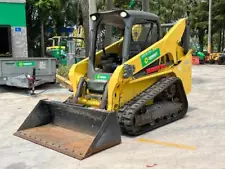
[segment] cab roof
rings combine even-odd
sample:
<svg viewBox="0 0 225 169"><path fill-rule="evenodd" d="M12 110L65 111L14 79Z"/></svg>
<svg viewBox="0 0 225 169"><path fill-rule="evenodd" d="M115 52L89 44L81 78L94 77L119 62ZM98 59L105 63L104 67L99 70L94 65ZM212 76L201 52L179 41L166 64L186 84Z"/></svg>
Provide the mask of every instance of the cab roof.
<svg viewBox="0 0 225 169"><path fill-rule="evenodd" d="M131 17L135 19L135 18L139 19L143 19L157 21L159 22L159 17L156 15L155 14L143 11L131 10L109 10L111 11L106 11L94 13L89 16L96 15L120 15L120 13L124 11L125 12L130 16L128 17Z"/></svg>

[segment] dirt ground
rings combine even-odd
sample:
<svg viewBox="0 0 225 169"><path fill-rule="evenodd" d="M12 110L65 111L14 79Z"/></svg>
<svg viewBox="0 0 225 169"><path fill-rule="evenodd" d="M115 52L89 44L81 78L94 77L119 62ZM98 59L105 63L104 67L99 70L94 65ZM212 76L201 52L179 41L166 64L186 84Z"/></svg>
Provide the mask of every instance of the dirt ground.
<svg viewBox="0 0 225 169"><path fill-rule="evenodd" d="M193 66L193 84L192 93L188 95L189 105L189 111L186 117L176 122L147 133L136 138L122 136L122 144L106 150L81 161L27 141L12 135L19 127L40 99L50 99L63 101L72 94L67 90L56 86L46 85L37 89L38 96L29 96L24 90L7 87L0 87L0 169L143 169L147 168L164 169L188 169L192 168L199 169L225 169L225 103L225 66L211 65L203 65L199 66Z"/></svg>

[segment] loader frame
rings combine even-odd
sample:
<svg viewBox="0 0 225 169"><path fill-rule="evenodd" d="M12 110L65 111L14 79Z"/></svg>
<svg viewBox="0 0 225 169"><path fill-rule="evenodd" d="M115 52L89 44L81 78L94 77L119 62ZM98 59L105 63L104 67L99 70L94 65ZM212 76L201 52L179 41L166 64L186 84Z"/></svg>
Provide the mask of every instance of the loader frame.
<svg viewBox="0 0 225 169"><path fill-rule="evenodd" d="M74 97L79 95L75 93L81 94L76 99L80 105L81 104L96 107L98 107L107 101L106 110L110 111L114 111L140 92L147 88L149 85L148 81L151 83L158 80L156 79L161 76L174 75L179 77L184 83L185 92L188 93L191 91L191 50L189 50L189 28L187 18L178 20L175 24L166 24L162 27L172 27L164 37L160 37L158 41L127 61L126 56L128 50L123 50L123 58L124 60L122 64L118 66L114 72L110 76L106 73L102 72L102 73L95 72L93 67L94 61L98 61L103 54L102 50L95 54L95 45L96 29L97 19L95 24L93 20L93 28L90 36L94 39L90 46L89 58L87 58L78 64L72 66L69 73L69 77L74 89ZM83 79L87 80L86 76L87 74L89 79L98 76L107 76L107 88L105 88L105 100L99 101L95 99L86 99L81 91L77 90L82 88L76 86L80 86ZM168 66L164 69L156 73L147 74L143 75L143 71L159 59L160 62L169 58ZM129 44L127 36L130 36L130 31L125 31L125 37L105 48L106 52L112 52L118 49L118 46L122 41L123 45L123 49ZM144 16L154 19L158 24L158 17L152 14L146 12L126 10L125 12L133 18L144 18ZM154 58L144 66L141 58L152 53L153 50L153 54L157 53L157 57ZM137 89L132 95L129 91L122 92L123 85L128 86L125 88L132 90L135 85ZM182 67L188 71L183 72L177 71ZM97 13L90 16L101 17L101 14ZM125 99L120 99L122 93L126 95ZM115 13L118 15L125 10L118 10L120 11ZM114 14L113 12L106 12L106 14ZM132 22L128 19L128 26Z"/></svg>
<svg viewBox="0 0 225 169"><path fill-rule="evenodd" d="M107 11L90 15L94 26L91 30L91 41L89 57L72 66L69 73L69 78L73 88L73 95L64 102L48 101L41 100L14 135L52 149L78 159L83 159L103 150L112 147L121 143L121 133L135 136L173 122L184 117L188 109L188 101L186 96L191 90L191 68L192 64L191 60L192 52L189 48L189 31L187 19L183 18L178 21L173 25L169 24L161 26L164 28L170 28L164 37L161 34L161 27L158 16L146 12L126 10ZM102 49L95 54L96 49L97 26L101 18L108 15L120 22L120 26L124 21L125 35L118 41ZM132 32L131 27L140 19L146 19L157 24L156 35L156 41L151 41L147 47L136 52L131 51L132 55L128 57L128 52L130 43L130 37ZM122 47L122 63L116 65L116 69L106 69L99 67L99 72L95 71L94 69L100 59L104 61L114 61L108 59L105 52L109 53L113 57L120 52ZM101 65L106 64L111 66L111 62L100 62ZM123 22L117 18L122 17Z"/></svg>

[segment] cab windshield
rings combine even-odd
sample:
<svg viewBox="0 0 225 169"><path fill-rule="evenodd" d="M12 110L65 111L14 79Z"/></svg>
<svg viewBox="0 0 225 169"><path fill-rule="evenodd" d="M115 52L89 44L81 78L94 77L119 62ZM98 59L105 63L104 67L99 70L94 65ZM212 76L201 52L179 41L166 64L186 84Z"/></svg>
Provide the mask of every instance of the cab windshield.
<svg viewBox="0 0 225 169"><path fill-rule="evenodd" d="M98 23L96 29L96 41L94 41L95 45L95 49L93 54L94 56L94 67L95 71L101 71L110 73L114 71L116 67L122 63L122 49L123 41L120 42L117 46L117 50L111 51L106 51L106 47L117 41L123 37L124 35L125 24L123 19L119 16L117 15L111 16L113 15L104 15ZM96 53L102 50L103 52L101 58L96 59Z"/></svg>
<svg viewBox="0 0 225 169"><path fill-rule="evenodd" d="M97 35L96 48L96 52L103 49L114 42L118 41L120 38L124 36L124 32L125 24L122 18L121 17L116 15L112 17L113 16L106 16L108 15L104 16L103 17L99 23L98 22L97 29Z"/></svg>

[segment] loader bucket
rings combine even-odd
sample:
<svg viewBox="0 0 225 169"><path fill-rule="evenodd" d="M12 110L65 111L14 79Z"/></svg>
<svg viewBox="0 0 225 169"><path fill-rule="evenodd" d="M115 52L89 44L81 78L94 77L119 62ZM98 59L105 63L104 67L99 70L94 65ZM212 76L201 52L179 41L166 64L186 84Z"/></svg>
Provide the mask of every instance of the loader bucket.
<svg viewBox="0 0 225 169"><path fill-rule="evenodd" d="M112 147L121 143L121 133L119 125L117 118L116 113L111 113L103 110L97 109L91 109L83 107L71 105L60 102L52 101L40 100L39 102L18 130L14 135L24 139L51 149L75 158L81 160L90 156L105 149Z"/></svg>

